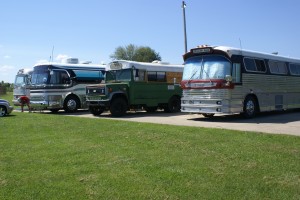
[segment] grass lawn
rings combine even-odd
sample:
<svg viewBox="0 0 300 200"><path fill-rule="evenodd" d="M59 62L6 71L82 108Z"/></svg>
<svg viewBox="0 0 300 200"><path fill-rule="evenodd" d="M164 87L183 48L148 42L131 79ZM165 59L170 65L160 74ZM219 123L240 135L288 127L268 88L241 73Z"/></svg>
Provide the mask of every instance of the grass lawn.
<svg viewBox="0 0 300 200"><path fill-rule="evenodd" d="M0 118L0 199L103 199L300 199L300 137L283 135L275 135L226 130L141 123L102 119L90 119L50 114L13 112L10 116Z"/></svg>

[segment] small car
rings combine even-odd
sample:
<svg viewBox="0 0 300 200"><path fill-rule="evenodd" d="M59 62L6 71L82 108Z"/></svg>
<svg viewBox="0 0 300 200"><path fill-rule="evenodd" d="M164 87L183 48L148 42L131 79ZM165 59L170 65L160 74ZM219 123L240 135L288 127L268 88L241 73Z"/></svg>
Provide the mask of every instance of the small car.
<svg viewBox="0 0 300 200"><path fill-rule="evenodd" d="M1 117L5 116L9 114L13 111L13 107L9 105L11 104L6 100L2 99L0 99L0 117Z"/></svg>

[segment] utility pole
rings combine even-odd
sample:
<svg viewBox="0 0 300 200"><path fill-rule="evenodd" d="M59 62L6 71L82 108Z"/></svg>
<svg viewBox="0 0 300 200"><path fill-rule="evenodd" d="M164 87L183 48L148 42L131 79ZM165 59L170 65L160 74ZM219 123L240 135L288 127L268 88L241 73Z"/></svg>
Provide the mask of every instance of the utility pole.
<svg viewBox="0 0 300 200"><path fill-rule="evenodd" d="M184 1L182 1L183 16L184 28L184 39L185 53L187 53L187 41L186 26L186 22L185 11L186 5Z"/></svg>

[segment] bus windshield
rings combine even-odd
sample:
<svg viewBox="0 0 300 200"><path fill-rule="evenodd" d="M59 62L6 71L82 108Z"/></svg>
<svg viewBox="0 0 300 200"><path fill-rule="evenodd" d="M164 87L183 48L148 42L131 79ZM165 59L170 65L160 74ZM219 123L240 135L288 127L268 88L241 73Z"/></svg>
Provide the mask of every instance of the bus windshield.
<svg viewBox="0 0 300 200"><path fill-rule="evenodd" d="M130 81L131 79L131 69L124 69L122 70L110 70L106 72L106 82L115 82L126 81Z"/></svg>
<svg viewBox="0 0 300 200"><path fill-rule="evenodd" d="M184 64L184 70L182 80L194 80L221 79L225 79L226 75L231 75L231 62L226 58L222 56L214 55L201 55L203 56L198 56L187 59Z"/></svg>
<svg viewBox="0 0 300 200"><path fill-rule="evenodd" d="M28 84L29 84L29 80L28 82L27 77L26 75L17 75L15 79L15 81L14 85L17 86L22 86Z"/></svg>
<svg viewBox="0 0 300 200"><path fill-rule="evenodd" d="M57 69L50 70L49 71L48 66L39 66L39 68L34 70L32 74L32 85L52 84L69 84L70 82L70 77L68 73L64 70L55 70Z"/></svg>

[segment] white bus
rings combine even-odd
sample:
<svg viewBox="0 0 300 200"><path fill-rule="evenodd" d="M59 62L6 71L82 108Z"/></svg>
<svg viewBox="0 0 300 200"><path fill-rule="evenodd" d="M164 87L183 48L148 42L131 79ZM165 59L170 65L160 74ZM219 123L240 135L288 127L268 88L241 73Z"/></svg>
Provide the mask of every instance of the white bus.
<svg viewBox="0 0 300 200"><path fill-rule="evenodd" d="M20 102L19 104L18 99L20 96L27 96L29 95L29 91L28 87L30 84L31 75L33 70L31 69L20 69L17 74L15 78L14 86L13 91L13 99L12 101L15 106L20 106Z"/></svg>
<svg viewBox="0 0 300 200"><path fill-rule="evenodd" d="M44 64L41 64L34 66L31 80L30 93L30 100L31 108L37 110L49 110L53 112L57 112L58 110L63 109L67 112L75 112L79 108L83 109L87 109L86 101L86 97L85 91L86 85L91 84L99 83L104 79L105 69L105 65L79 64L48 63Z"/></svg>
<svg viewBox="0 0 300 200"><path fill-rule="evenodd" d="M259 112L282 110L300 108L300 59L295 59L272 54L263 53L222 46L201 46L190 50L191 51L184 55L184 71L181 86L183 89L183 95L181 101L181 111L191 113L200 113L207 117L211 117L215 114L228 114L241 113L247 118L253 117Z"/></svg>

